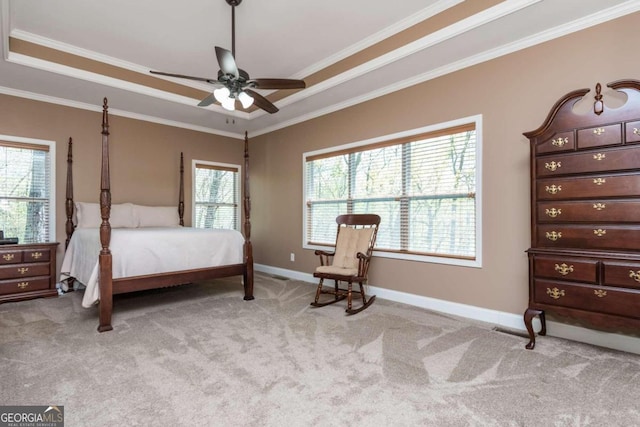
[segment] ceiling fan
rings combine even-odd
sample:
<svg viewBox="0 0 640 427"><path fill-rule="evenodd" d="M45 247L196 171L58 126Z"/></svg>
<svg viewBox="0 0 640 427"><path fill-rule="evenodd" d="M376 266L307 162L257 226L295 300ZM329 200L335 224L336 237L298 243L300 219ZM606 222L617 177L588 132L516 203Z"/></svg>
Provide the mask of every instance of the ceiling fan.
<svg viewBox="0 0 640 427"><path fill-rule="evenodd" d="M247 72L237 67L235 59L235 7L240 4L243 0L225 0L232 8L232 51L215 46L217 60L220 67L217 79L198 77L155 71L149 73L167 76L207 82L208 83L221 86L201 101L198 106L209 106L216 100L221 103L222 107L231 111L235 110L235 100L240 101L244 109L248 108L253 104L271 114L275 113L280 110L269 100L255 91L254 89L302 89L306 87L304 80L271 78L261 78L251 79Z"/></svg>

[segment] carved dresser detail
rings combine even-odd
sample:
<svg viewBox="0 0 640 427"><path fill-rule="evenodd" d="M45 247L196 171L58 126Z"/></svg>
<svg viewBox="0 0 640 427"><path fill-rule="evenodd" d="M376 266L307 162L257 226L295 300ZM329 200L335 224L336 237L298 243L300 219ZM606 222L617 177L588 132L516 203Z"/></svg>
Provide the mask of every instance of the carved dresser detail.
<svg viewBox="0 0 640 427"><path fill-rule="evenodd" d="M588 93L589 89L576 90L564 96L554 105L543 124L538 129L524 134L530 141L531 151L531 247L528 251L529 267L529 304L523 318L531 341L525 347L532 350L536 344L532 323L533 317L539 316L541 323L540 335L546 335L545 311L579 320L599 329L619 329L640 328L640 80L622 80L607 84L610 88L625 93L628 99L621 107L614 109L606 107L602 100L601 85L597 84L593 110L584 114L573 112L574 104Z"/></svg>

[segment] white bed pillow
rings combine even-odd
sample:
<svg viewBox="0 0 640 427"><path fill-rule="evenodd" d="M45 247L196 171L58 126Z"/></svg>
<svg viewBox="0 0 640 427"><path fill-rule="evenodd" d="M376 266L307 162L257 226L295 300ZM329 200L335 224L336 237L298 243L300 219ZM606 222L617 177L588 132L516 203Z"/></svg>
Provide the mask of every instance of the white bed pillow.
<svg viewBox="0 0 640 427"><path fill-rule="evenodd" d="M77 221L77 228L96 228L100 226L102 221L99 203L75 202ZM137 223L133 208L133 204L129 203L115 204L111 206L109 222L112 228L135 228Z"/></svg>
<svg viewBox="0 0 640 427"><path fill-rule="evenodd" d="M137 219L137 227L175 227L180 225L178 209L176 206L151 206L135 205L134 203L133 207L135 215Z"/></svg>

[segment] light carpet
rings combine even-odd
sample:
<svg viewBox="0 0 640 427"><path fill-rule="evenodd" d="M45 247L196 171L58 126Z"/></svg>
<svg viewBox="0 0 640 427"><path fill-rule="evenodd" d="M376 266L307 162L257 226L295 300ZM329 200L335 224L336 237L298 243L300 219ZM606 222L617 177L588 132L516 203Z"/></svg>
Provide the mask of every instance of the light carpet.
<svg viewBox="0 0 640 427"><path fill-rule="evenodd" d="M345 301L322 308L309 307L316 287L299 281L283 280L259 274L256 278L254 301L243 301L239 277L115 297L113 332L97 333L97 308L82 309L80 291L52 299L41 299L0 305L0 405L64 405L66 426L561 426L640 426L640 356L550 337L539 337L535 351L524 350L525 338L493 330L491 326L379 299L368 309L354 316L344 315Z"/></svg>

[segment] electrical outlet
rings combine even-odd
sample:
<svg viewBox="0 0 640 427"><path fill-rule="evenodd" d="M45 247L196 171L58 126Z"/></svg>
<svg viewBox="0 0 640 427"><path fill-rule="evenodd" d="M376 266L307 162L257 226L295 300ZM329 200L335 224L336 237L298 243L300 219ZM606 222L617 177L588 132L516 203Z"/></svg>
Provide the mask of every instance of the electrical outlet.
<svg viewBox="0 0 640 427"><path fill-rule="evenodd" d="M290 255L290 261L293 262L295 261L295 255L296 254L292 253Z"/></svg>

